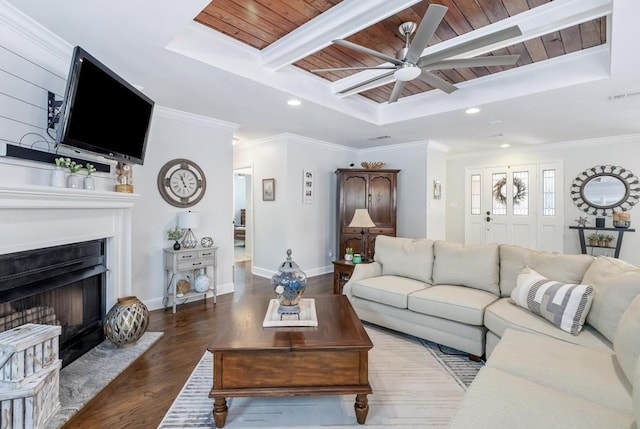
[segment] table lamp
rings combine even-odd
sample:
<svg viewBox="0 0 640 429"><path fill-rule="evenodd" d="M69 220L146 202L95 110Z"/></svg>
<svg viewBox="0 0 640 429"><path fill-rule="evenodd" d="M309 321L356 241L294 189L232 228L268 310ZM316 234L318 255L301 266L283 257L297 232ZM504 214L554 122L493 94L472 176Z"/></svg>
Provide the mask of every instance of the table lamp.
<svg viewBox="0 0 640 429"><path fill-rule="evenodd" d="M367 209L356 209L353 218L348 226L350 227L361 228L361 246L360 251L363 261L367 261L368 259L364 253L364 235L365 233L364 228L368 228L376 226L370 217Z"/></svg>
<svg viewBox="0 0 640 429"><path fill-rule="evenodd" d="M183 212L179 214L178 221L179 227L187 230L184 235L181 244L183 248L196 248L198 241L191 229L199 226L199 218L198 213L189 211L187 212Z"/></svg>

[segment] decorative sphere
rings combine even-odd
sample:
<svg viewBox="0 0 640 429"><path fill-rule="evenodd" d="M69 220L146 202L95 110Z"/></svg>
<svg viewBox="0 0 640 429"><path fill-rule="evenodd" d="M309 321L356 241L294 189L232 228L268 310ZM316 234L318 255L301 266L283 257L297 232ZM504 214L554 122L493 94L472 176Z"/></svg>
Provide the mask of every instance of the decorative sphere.
<svg viewBox="0 0 640 429"><path fill-rule="evenodd" d="M200 274L195 278L194 283L194 289L198 292L200 293L204 293L208 291L210 287L210 280L208 276L204 271L204 269L201 269Z"/></svg>
<svg viewBox="0 0 640 429"><path fill-rule="evenodd" d="M213 239L210 237L203 237L201 240L201 246L207 248L212 247L214 243Z"/></svg>

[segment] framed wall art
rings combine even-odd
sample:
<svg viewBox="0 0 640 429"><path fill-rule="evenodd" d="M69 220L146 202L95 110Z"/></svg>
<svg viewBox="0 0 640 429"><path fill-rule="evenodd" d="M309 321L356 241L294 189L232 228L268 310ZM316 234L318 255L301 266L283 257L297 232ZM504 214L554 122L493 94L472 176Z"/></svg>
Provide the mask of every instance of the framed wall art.
<svg viewBox="0 0 640 429"><path fill-rule="evenodd" d="M275 178L262 179L262 201L275 201Z"/></svg>
<svg viewBox="0 0 640 429"><path fill-rule="evenodd" d="M438 200L442 199L442 184L440 180L434 180L433 189L433 199Z"/></svg>
<svg viewBox="0 0 640 429"><path fill-rule="evenodd" d="M308 204L313 203L314 189L313 183L314 181L314 173L310 170L303 170L303 203Z"/></svg>

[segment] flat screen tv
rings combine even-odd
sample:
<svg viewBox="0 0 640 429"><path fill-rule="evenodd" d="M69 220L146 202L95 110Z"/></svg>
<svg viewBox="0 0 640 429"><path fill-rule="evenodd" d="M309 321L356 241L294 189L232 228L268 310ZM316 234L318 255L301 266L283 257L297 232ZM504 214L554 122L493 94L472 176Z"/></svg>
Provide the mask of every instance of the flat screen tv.
<svg viewBox="0 0 640 429"><path fill-rule="evenodd" d="M154 102L83 49L77 46L74 50L61 111L60 126L56 143L75 149L103 156L110 159L136 164L143 164Z"/></svg>

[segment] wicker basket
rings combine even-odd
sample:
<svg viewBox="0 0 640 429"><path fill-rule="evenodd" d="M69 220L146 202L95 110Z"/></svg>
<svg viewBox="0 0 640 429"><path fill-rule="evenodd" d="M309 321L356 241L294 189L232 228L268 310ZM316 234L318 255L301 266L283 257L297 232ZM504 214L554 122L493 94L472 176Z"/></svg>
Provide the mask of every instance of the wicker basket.
<svg viewBox="0 0 640 429"><path fill-rule="evenodd" d="M366 169L380 169L385 167L383 166L387 165L383 162L361 162L361 166Z"/></svg>

